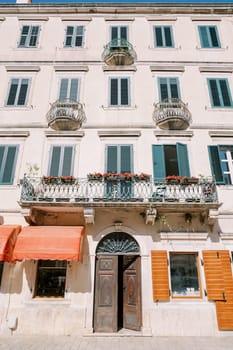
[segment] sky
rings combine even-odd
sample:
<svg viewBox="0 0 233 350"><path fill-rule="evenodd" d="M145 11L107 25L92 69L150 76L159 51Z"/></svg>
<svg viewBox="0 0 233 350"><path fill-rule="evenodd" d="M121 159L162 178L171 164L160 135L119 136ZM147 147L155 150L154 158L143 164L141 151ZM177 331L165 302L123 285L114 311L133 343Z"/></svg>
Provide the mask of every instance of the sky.
<svg viewBox="0 0 233 350"><path fill-rule="evenodd" d="M152 3L222 3L233 4L233 0L182 0L136 0L138 1L132 0L85 0L87 1L81 0L32 0L33 3L102 3L100 2L109 3L125 3L123 2L130 3L145 3L143 2ZM17 1L15 0L0 0L0 3L14 3Z"/></svg>

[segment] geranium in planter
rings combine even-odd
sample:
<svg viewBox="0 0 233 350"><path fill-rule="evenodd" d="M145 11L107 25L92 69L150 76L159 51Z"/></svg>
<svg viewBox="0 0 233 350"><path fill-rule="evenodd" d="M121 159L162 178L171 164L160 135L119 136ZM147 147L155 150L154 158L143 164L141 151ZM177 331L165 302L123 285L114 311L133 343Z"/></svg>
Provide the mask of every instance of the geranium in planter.
<svg viewBox="0 0 233 350"><path fill-rule="evenodd" d="M169 184L179 184L181 179L181 176L174 175L170 175L166 177L166 182Z"/></svg>
<svg viewBox="0 0 233 350"><path fill-rule="evenodd" d="M64 184L74 184L76 179L72 176L61 176L60 179L61 183Z"/></svg>
<svg viewBox="0 0 233 350"><path fill-rule="evenodd" d="M102 174L98 172L93 172L95 173L89 173L87 176L88 180L92 181L94 180L101 181L103 177L103 176Z"/></svg>

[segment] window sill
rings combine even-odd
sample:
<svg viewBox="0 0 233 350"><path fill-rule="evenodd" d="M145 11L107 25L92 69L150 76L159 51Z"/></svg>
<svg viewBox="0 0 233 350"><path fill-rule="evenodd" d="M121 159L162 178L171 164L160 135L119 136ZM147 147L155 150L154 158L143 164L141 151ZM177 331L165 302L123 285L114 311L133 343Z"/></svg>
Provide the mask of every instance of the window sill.
<svg viewBox="0 0 233 350"><path fill-rule="evenodd" d="M177 47L160 47L148 46L149 49L153 51L157 51L161 50L162 51L167 50L167 51L171 50L169 51L180 50L181 48L181 46Z"/></svg>
<svg viewBox="0 0 233 350"><path fill-rule="evenodd" d="M207 111L216 112L230 112L232 113L233 106L227 107L217 107L205 106L205 110Z"/></svg>
<svg viewBox="0 0 233 350"><path fill-rule="evenodd" d="M12 111L16 110L25 111L29 111L33 109L33 108L32 104L31 106L4 106L0 107L1 110Z"/></svg>
<svg viewBox="0 0 233 350"><path fill-rule="evenodd" d="M136 105L134 106L102 106L104 105L101 106L103 110L115 111L124 110L134 110L138 107Z"/></svg>
<svg viewBox="0 0 233 350"><path fill-rule="evenodd" d="M52 297L35 297L30 300L25 301L26 306L27 305L44 304L42 305L48 304L48 305L52 304L65 305L70 305L71 301L66 299L62 297L56 297L58 298Z"/></svg>
<svg viewBox="0 0 233 350"><path fill-rule="evenodd" d="M196 49L202 51L217 51L215 52L219 51L223 51L223 52L227 50L228 50L228 46L224 47L205 47L205 48L198 46L196 46Z"/></svg>

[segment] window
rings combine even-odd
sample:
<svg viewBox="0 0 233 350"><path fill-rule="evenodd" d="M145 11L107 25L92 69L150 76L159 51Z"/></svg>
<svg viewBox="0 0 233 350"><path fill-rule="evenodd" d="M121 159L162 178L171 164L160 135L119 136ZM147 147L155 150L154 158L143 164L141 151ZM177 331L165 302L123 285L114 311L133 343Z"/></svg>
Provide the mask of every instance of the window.
<svg viewBox="0 0 233 350"><path fill-rule="evenodd" d="M12 78L10 82L10 86L6 104L8 106L24 106L26 105L27 97L29 86L29 79L21 78Z"/></svg>
<svg viewBox="0 0 233 350"><path fill-rule="evenodd" d="M54 260L56 261L46 260L39 260L37 270L37 278L35 292L35 296L42 297L64 297L65 292L66 276L67 261L62 261Z"/></svg>
<svg viewBox="0 0 233 350"><path fill-rule="evenodd" d="M13 184L15 169L17 156L18 150L18 145L0 145L0 185L9 185Z"/></svg>
<svg viewBox="0 0 233 350"><path fill-rule="evenodd" d="M154 41L155 47L174 47L173 39L172 28L171 26L154 26Z"/></svg>
<svg viewBox="0 0 233 350"><path fill-rule="evenodd" d="M212 107L232 107L232 99L229 87L228 80L229 79L211 78L207 79L210 96L211 102Z"/></svg>
<svg viewBox="0 0 233 350"><path fill-rule="evenodd" d="M82 26L67 26L66 30L65 43L64 47L83 47L84 33L84 27Z"/></svg>
<svg viewBox="0 0 233 350"><path fill-rule="evenodd" d="M210 162L211 166L212 174L215 178L217 184L233 184L233 145L216 145L214 146L210 146L208 147L209 151Z"/></svg>
<svg viewBox="0 0 233 350"><path fill-rule="evenodd" d="M130 102L129 101L129 78L110 78L110 106L129 106Z"/></svg>
<svg viewBox="0 0 233 350"><path fill-rule="evenodd" d="M124 26L112 26L111 29L111 40L128 40L128 27Z"/></svg>
<svg viewBox="0 0 233 350"><path fill-rule="evenodd" d="M170 253L170 269L171 287L171 291L172 297L201 297L199 278L198 257L197 253Z"/></svg>
<svg viewBox="0 0 233 350"><path fill-rule="evenodd" d="M48 175L53 176L68 176L72 175L73 171L74 146L72 145L60 145L56 146L51 146L51 151L49 167Z"/></svg>
<svg viewBox="0 0 233 350"><path fill-rule="evenodd" d="M204 48L220 48L220 43L218 35L218 31L216 26L198 26L198 28L200 39L201 47Z"/></svg>
<svg viewBox="0 0 233 350"><path fill-rule="evenodd" d="M22 26L20 39L19 43L19 47L29 48L38 46L38 41L40 26L25 25L23 26Z"/></svg>
<svg viewBox="0 0 233 350"><path fill-rule="evenodd" d="M159 92L160 101L162 101L166 99L180 99L179 84L178 78L158 78L158 82Z"/></svg>
<svg viewBox="0 0 233 350"><path fill-rule="evenodd" d="M60 86L59 101L63 101L67 100L78 101L79 87L79 79L70 79L66 78L68 79L61 79Z"/></svg>
<svg viewBox="0 0 233 350"><path fill-rule="evenodd" d="M163 179L167 176L171 175L184 176L190 176L189 165L188 154L187 149L187 145L179 143L173 145L153 145L152 151L153 155L153 160L154 178L159 179Z"/></svg>

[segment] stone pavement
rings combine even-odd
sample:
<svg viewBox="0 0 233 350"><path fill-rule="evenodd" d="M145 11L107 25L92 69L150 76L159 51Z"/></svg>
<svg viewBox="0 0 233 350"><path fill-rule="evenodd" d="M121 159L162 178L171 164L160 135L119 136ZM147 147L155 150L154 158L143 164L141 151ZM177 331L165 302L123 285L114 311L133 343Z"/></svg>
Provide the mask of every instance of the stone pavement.
<svg viewBox="0 0 233 350"><path fill-rule="evenodd" d="M7 337L2 335L0 338L0 350L233 350L233 336L203 337L140 337L130 336L126 337L98 336L36 336L15 335Z"/></svg>

